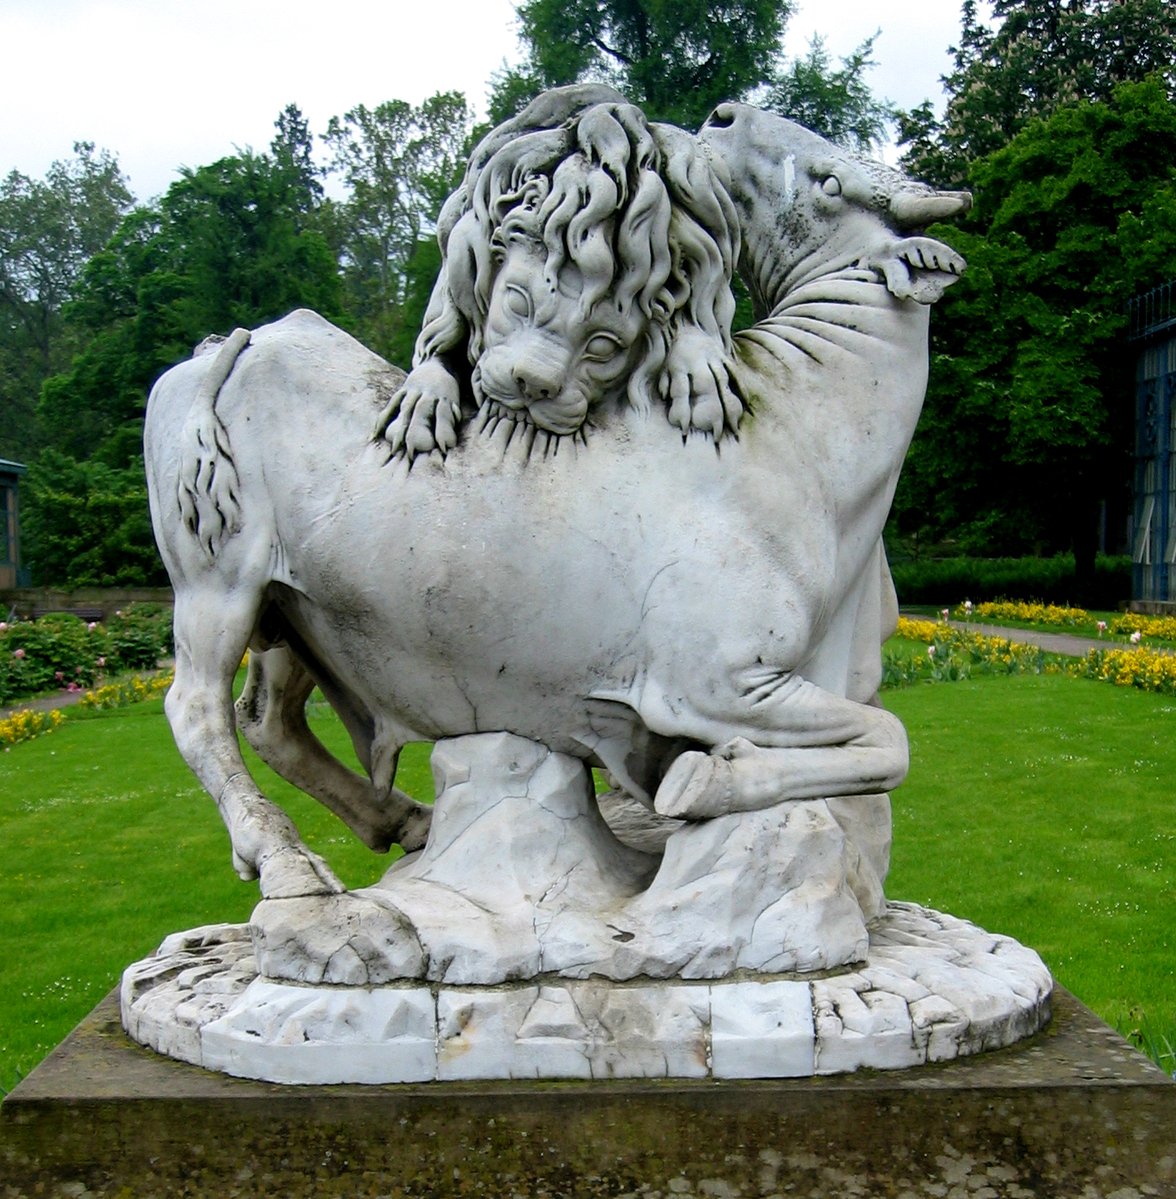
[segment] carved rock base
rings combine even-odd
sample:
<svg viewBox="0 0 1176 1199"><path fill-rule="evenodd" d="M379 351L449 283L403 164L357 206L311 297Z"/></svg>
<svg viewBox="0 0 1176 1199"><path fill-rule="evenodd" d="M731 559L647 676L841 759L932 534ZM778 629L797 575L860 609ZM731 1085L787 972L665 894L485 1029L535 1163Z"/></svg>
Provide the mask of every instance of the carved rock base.
<svg viewBox="0 0 1176 1199"><path fill-rule="evenodd" d="M1037 954L1005 936L992 935L966 922L909 904L892 903L871 925L868 962L856 970L818 979L748 976L706 982L545 978L499 986L456 986L407 982L382 986L301 985L258 977L249 927L224 924L172 935L153 956L126 969L121 990L122 1020L132 1038L173 1058L241 1077L302 1084L410 1082L505 1078L668 1077L770 1078L909 1067L1007 1046L1043 1027L1049 1018L1052 980Z"/></svg>
<svg viewBox="0 0 1176 1199"><path fill-rule="evenodd" d="M864 960L868 937L862 899L860 856L825 799L792 802L692 823L672 822L660 856L624 845L604 821L584 763L522 737L496 732L437 741L432 759L438 794L426 849L397 861L377 885L346 894L265 900L251 918L259 973L272 980L369 986L410 979L459 985L486 985L553 974L567 977L713 979L741 970L769 973L830 970Z"/></svg>

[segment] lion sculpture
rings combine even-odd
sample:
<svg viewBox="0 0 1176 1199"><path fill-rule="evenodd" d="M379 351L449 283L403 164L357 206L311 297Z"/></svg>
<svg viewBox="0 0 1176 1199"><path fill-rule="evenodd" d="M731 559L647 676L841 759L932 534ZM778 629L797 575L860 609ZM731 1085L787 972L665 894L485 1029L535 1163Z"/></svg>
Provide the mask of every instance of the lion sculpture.
<svg viewBox="0 0 1176 1199"><path fill-rule="evenodd" d="M697 139L671 126L648 123L643 113L607 87L581 86L551 91L487 136L473 155L463 183L447 204L438 225L443 264L416 348L413 368L382 414L378 428L399 456L452 450L461 424L476 416L475 432L491 429L504 418L543 440L581 433L597 408L622 399L638 411L666 404L668 420L685 434L696 430L717 440L736 431L745 406L731 372L732 272L739 255L739 228L723 166ZM541 278L542 289L496 283L510 247L526 247L519 279ZM526 345L513 335L526 325Z"/></svg>

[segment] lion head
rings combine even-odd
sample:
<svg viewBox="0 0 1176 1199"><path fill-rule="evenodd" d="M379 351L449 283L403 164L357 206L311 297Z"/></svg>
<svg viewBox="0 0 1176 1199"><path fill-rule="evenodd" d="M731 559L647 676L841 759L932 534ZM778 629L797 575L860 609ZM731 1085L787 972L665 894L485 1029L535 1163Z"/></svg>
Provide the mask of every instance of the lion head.
<svg viewBox="0 0 1176 1199"><path fill-rule="evenodd" d="M570 434L613 400L646 410L669 397L671 374L682 374L685 358L712 370L729 356L734 301L729 283L739 251L738 222L722 167L694 137L673 127L653 124L612 89L589 85L547 92L520 115L491 133L474 152L463 184L446 205L438 226L444 261L414 358L414 367L441 357L453 368L459 355L465 358L465 392L478 408L489 407L555 434Z"/></svg>

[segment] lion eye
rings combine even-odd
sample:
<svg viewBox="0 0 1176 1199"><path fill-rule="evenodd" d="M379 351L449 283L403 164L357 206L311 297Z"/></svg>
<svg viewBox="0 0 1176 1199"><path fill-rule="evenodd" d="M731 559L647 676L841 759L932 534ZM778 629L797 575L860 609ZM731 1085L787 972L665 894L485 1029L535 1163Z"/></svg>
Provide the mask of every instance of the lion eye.
<svg viewBox="0 0 1176 1199"><path fill-rule="evenodd" d="M837 176L831 174L824 179L821 184L822 191L828 196L835 197L842 194L842 188L841 183Z"/></svg>
<svg viewBox="0 0 1176 1199"><path fill-rule="evenodd" d="M524 290L514 285L506 285L504 299L504 305L510 314L520 319L525 320L529 319L532 311L530 298Z"/></svg>
<svg viewBox="0 0 1176 1199"><path fill-rule="evenodd" d="M604 361L614 356L622 347L621 340L611 334L602 332L592 336L584 347L584 353L587 358L599 361Z"/></svg>

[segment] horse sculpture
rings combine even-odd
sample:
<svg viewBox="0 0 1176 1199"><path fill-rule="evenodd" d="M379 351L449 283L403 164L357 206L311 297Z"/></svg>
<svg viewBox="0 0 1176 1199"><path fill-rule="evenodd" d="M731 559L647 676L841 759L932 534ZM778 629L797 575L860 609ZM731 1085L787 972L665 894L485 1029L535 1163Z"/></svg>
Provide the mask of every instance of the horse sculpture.
<svg viewBox="0 0 1176 1199"><path fill-rule="evenodd" d="M525 969L629 976L822 967L863 953L865 923L881 906L889 809L884 794L904 777L907 742L898 720L871 702L894 603L879 538L924 394L928 305L960 274L962 261L918 230L967 208L967 197L936 191L869 165L784 119L738 105L721 106L699 134L690 168L716 191L710 209L738 226L720 231L760 310L758 324L734 337L694 316L681 292L704 270L730 273L721 253L673 259L676 206L665 209L672 261L655 287L656 253L598 266L613 229L597 175L615 191L657 190L646 176L670 153L616 100L597 89L563 95L556 104L562 133L514 164L513 190L495 192L480 217L486 245L451 211L448 251L473 257L481 290L407 378L329 323L306 311L246 334L169 371L153 389L145 438L155 533L175 589L176 679L166 702L177 745L207 791L216 798L239 872L259 876L264 900L254 921L264 972L297 978L376 982L402 976L494 982ZM376 890L356 897L342 887L248 774L236 741L231 679L247 647L251 679L239 706L241 726L273 766L334 809L371 846L426 844L430 813L393 786L399 750L408 742L510 734L571 762L588 800L588 765L603 766L632 801L680 823L667 824L663 854L631 854L596 826L579 856L598 856L610 880L598 902L582 893L558 937L532 930L533 916L490 912L499 943L502 922L536 942L525 967L479 949L476 968L439 949L446 902L464 886L435 828L422 855L409 855ZM724 830L722 848L705 859L731 864L792 807L845 838L854 862L836 903L855 898L853 931L830 951L742 940L710 907L706 947L665 951L670 926L691 911L699 863L690 849L709 828ZM368 778L343 768L310 736L301 709L316 683L341 717ZM544 224L553 177L571 172L584 184L559 201L583 207L559 225ZM578 328L593 326L573 357L559 351ZM290 933L318 916L338 931ZM642 369L651 383L635 396L627 380ZM339 965L346 942L364 965ZM471 921L494 901L475 895Z"/></svg>

